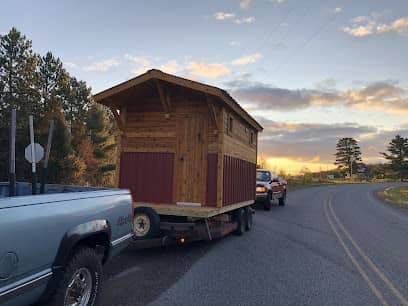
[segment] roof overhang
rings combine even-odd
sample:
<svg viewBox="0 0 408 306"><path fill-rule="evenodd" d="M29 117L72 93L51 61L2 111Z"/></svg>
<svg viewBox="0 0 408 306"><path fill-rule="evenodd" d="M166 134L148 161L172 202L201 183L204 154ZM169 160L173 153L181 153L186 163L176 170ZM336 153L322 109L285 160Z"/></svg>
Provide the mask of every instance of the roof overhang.
<svg viewBox="0 0 408 306"><path fill-rule="evenodd" d="M112 106L112 97L134 87L153 79L156 79L164 81L183 87L204 93L218 98L246 121L258 131L262 131L263 127L238 104L226 91L216 87L190 80L173 75L165 73L159 70L153 69L141 75L98 93L93 96L94 100L98 103L108 106Z"/></svg>

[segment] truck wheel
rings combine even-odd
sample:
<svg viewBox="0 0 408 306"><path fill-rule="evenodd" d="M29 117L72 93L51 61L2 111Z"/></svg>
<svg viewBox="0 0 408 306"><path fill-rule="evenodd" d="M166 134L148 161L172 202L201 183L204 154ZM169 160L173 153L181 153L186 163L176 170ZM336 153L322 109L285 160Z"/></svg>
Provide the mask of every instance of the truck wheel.
<svg viewBox="0 0 408 306"><path fill-rule="evenodd" d="M154 238L158 236L160 231L160 218L158 214L151 208L147 207L137 207L134 211L133 227L133 231L135 235L135 238L140 240Z"/></svg>
<svg viewBox="0 0 408 306"><path fill-rule="evenodd" d="M245 230L247 231L251 230L253 222L253 216L252 209L250 207L246 207L245 209L246 225Z"/></svg>
<svg viewBox="0 0 408 306"><path fill-rule="evenodd" d="M271 209L271 193L268 192L263 204L265 212L266 211L270 211Z"/></svg>
<svg viewBox="0 0 408 306"><path fill-rule="evenodd" d="M285 206L286 202L286 193L285 191L280 199L279 197L279 206Z"/></svg>
<svg viewBox="0 0 408 306"><path fill-rule="evenodd" d="M235 220L237 223L237 230L236 228L235 234L240 236L244 234L246 227L246 214L244 209L243 208L239 208L241 209L237 209L234 213L235 213Z"/></svg>
<svg viewBox="0 0 408 306"><path fill-rule="evenodd" d="M87 247L81 247L74 252L74 253L63 270L55 291L47 305L52 306L57 306L80 305L86 306L91 305L95 305L102 282L102 266L100 258L94 249Z"/></svg>

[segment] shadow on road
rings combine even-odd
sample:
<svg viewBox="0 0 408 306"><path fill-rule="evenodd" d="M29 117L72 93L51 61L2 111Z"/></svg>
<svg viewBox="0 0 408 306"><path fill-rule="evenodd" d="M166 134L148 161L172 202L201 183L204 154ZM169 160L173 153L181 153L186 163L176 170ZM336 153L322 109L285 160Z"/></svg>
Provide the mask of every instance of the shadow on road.
<svg viewBox="0 0 408 306"><path fill-rule="evenodd" d="M174 283L186 273L196 261L207 253L218 241L207 242L202 241L178 246L171 246L158 248L139 250L130 246L114 259L105 266L104 281L104 287L101 293L100 304L105 306L112 305L146 305Z"/></svg>

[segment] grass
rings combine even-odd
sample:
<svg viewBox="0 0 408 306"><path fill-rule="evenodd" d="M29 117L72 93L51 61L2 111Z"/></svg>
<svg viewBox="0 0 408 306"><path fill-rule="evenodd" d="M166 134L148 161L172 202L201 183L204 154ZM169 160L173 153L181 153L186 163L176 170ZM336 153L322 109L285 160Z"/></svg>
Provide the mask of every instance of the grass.
<svg viewBox="0 0 408 306"><path fill-rule="evenodd" d="M386 188L382 193L378 194L383 198L389 202L402 206L403 206L408 208L408 187L388 187L390 188Z"/></svg>

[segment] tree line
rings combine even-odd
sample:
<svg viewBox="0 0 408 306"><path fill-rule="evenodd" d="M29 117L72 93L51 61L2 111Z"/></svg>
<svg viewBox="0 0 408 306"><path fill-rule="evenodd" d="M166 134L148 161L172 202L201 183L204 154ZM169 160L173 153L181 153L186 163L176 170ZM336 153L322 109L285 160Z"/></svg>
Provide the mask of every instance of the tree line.
<svg viewBox="0 0 408 306"><path fill-rule="evenodd" d="M17 111L16 164L16 174L17 180L28 181L31 176L30 164L24 159L24 149L29 143L29 136L28 117L31 113L34 117L35 141L45 146L47 141L48 128L51 118L56 122L48 168L48 181L55 183L101 185L113 185L116 151L116 143L115 139L117 131L110 114L104 107L92 102L91 97L91 88L83 81L77 79L66 71L60 59L49 52L44 55L39 55L33 51L31 41L14 27L6 35L0 35L0 181L8 181L10 113L14 107Z"/></svg>
<svg viewBox="0 0 408 306"><path fill-rule="evenodd" d="M337 143L335 157L335 165L337 165L339 170L343 170L350 178L357 172L364 172L360 170L367 168L362 162L362 154L357 141L352 138L341 138ZM398 178L403 181L408 172L408 138L405 138L397 134L390 142L387 147L385 152L380 152L380 155L389 161L388 168L398 174ZM378 171L379 166L374 169Z"/></svg>

